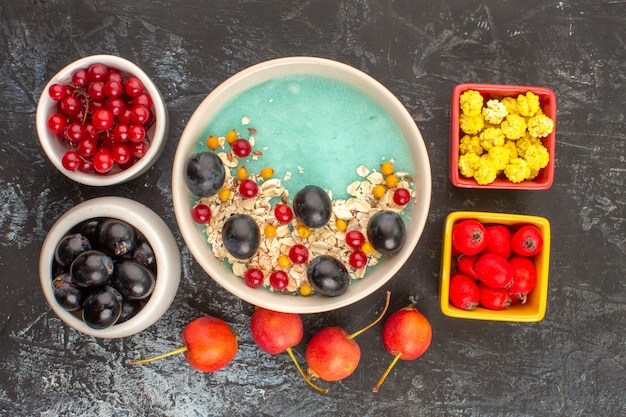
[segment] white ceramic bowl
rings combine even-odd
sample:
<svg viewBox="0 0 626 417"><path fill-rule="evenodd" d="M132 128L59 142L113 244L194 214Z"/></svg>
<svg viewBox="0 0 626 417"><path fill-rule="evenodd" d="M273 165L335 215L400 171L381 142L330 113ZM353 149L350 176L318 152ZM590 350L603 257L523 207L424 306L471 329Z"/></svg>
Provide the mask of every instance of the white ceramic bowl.
<svg viewBox="0 0 626 417"><path fill-rule="evenodd" d="M94 55L79 59L71 63L54 75L41 93L36 112L36 128L41 145L50 162L62 173L72 180L85 185L96 186L107 186L127 182L143 174L157 161L165 146L169 129L168 114L165 103L157 87L141 68L135 64L121 57L109 55ZM155 122L146 132L150 140L150 145L145 155L132 166L122 171L117 165L109 174L84 173L77 170L73 172L64 168L61 161L63 155L68 148L64 142L48 129L47 120L56 111L57 103L51 99L48 92L51 85L55 83L68 84L71 80L72 74L75 70L88 67L95 63L100 63L119 70L125 79L132 75L137 77L143 82L145 90L149 93L153 101L152 111L155 117Z"/></svg>
<svg viewBox="0 0 626 417"><path fill-rule="evenodd" d="M228 79L212 91L197 108L183 131L173 165L173 203L177 220L183 237L195 259L208 274L224 288L238 297L252 304L274 310L301 314L322 312L337 309L355 302L374 292L394 276L411 255L421 235L427 219L431 200L431 177L429 159L422 136L411 115L394 95L372 77L348 65L326 59L311 57L287 57L264 62L245 69ZM317 296L291 296L261 288L251 288L215 257L197 225L191 218L194 198L186 187L184 167L189 156L193 154L206 126L223 106L240 93L256 85L274 78L295 74L309 74L330 78L357 88L366 94L392 117L408 146L413 164L415 195L411 216L406 226L407 232L406 241L400 252L385 259L363 279L350 285L345 293L336 297Z"/></svg>
<svg viewBox="0 0 626 417"><path fill-rule="evenodd" d="M181 269L180 253L175 239L167 225L154 211L142 204L129 199L117 197L99 197L80 203L62 215L52 227L44 240L40 254L39 267L40 281L43 293L49 305L59 318L68 325L83 333L102 338L117 338L129 336L139 332L153 324L165 313L176 295L180 279ZM135 227L148 241L154 252L157 265L156 285L149 300L138 314L127 321L104 329L94 329L88 326L76 315L66 310L56 302L52 286L53 275L52 268L56 246L60 239L74 227L83 221L99 217L117 218L125 221Z"/></svg>

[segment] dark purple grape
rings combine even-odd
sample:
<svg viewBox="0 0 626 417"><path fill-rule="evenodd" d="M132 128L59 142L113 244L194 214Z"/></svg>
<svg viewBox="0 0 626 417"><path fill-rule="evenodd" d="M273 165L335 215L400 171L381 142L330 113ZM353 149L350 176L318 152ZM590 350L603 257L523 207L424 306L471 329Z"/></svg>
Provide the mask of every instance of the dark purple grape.
<svg viewBox="0 0 626 417"><path fill-rule="evenodd" d="M114 256L122 256L132 251L135 247L137 236L135 228L122 220L109 218L110 219L104 219L100 224L98 230L98 239L104 250L106 252Z"/></svg>
<svg viewBox="0 0 626 417"><path fill-rule="evenodd" d="M82 311L83 321L90 327L96 329L104 329L116 323L120 316L122 311L122 297L118 290L110 286L103 286L96 289L87 296L83 304L83 313Z"/></svg>
<svg viewBox="0 0 626 417"><path fill-rule="evenodd" d="M53 292L56 300L66 311L75 311L81 308L84 298L85 293L83 289L79 287L74 283L71 274L64 272L55 277L52 282Z"/></svg>
<svg viewBox="0 0 626 417"><path fill-rule="evenodd" d="M93 219L85 220L77 226L78 231L86 237L90 242L94 243L98 241L98 237L97 233L98 227L102 219L98 218Z"/></svg>
<svg viewBox="0 0 626 417"><path fill-rule="evenodd" d="M227 219L222 230L222 240L229 253L234 257L240 259L247 259L254 255L258 250L260 242L260 234L259 227L251 216L244 214L235 214Z"/></svg>
<svg viewBox="0 0 626 417"><path fill-rule="evenodd" d="M193 154L187 161L185 169L186 176L185 177L187 188L194 194L199 197L207 197L216 194L223 186L225 179L225 168L220 158L214 152L206 151Z"/></svg>
<svg viewBox="0 0 626 417"><path fill-rule="evenodd" d="M79 254L92 248L90 241L81 233L72 233L74 234L69 234L63 237L57 244L54 256L56 262L61 266L69 266Z"/></svg>
<svg viewBox="0 0 626 417"><path fill-rule="evenodd" d="M331 216L332 210L331 201L327 193L320 187L314 185L310 185L297 192L294 198L293 203L294 214L300 222L311 228L318 228L327 224Z"/></svg>
<svg viewBox="0 0 626 417"><path fill-rule="evenodd" d="M88 250L80 254L72 263L70 267L70 273L74 282L81 287L94 287L103 285L112 277L114 265L110 256L100 251L94 250Z"/></svg>
<svg viewBox="0 0 626 417"><path fill-rule="evenodd" d="M113 285L117 288L124 298L131 300L144 300L150 296L155 286L156 279L153 273L144 265L131 261L125 260L116 264L113 275L112 281Z"/></svg>
<svg viewBox="0 0 626 417"><path fill-rule="evenodd" d="M315 258L307 267L307 278L314 290L320 294L328 296L338 296L346 292L348 288L350 279L348 271L344 264L334 257L329 255L322 255Z"/></svg>
<svg viewBox="0 0 626 417"><path fill-rule="evenodd" d="M394 254L400 251L404 244L406 235L406 230L404 222L398 213L390 211L380 211L373 215L368 223L367 230L368 239L374 248L379 252L383 254Z"/></svg>
<svg viewBox="0 0 626 417"><path fill-rule="evenodd" d="M122 311L120 316L116 322L116 325L127 321L136 315L142 308L141 302L134 300L123 299L122 304Z"/></svg>
<svg viewBox="0 0 626 417"><path fill-rule="evenodd" d="M132 260L136 262L144 265L151 269L154 273L156 270L156 260L154 252L150 244L144 238L140 238L137 242L136 246L132 253Z"/></svg>

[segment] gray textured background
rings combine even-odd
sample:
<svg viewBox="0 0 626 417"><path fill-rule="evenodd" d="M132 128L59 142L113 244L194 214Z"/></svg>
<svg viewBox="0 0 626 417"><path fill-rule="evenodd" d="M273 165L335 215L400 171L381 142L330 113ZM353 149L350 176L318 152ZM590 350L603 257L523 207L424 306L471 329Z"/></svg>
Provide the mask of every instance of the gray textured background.
<svg viewBox="0 0 626 417"><path fill-rule="evenodd" d="M620 1L579 0L567 1L345 0L295 1L245 0L195 1L0 1L0 198L3 203L0 232L0 416L312 416L316 415L375 416L626 416L624 388L626 384L625 193L626 2ZM291 55L318 55L350 64L375 77L398 97L414 117L426 141L432 165L433 196L428 225L410 261L390 283L378 293L340 311L304 317L305 341L294 350L303 362L304 342L317 330L330 324L358 330L380 311L385 289L392 290L392 311L414 302L431 321L435 337L428 352L416 361L399 363L378 394L371 394L371 388L392 357L382 348L379 326L357 338L364 354L358 370L323 397L306 386L285 354L272 357L256 349L247 326L252 308L221 289L200 269L182 243L171 205L171 166L180 134L194 109L215 86L237 71L267 59ZM166 220L180 243L184 267L180 290L170 310L157 324L138 335L121 340L97 340L64 327L47 306L38 288L38 253L46 232L60 215L79 201L108 194L130 197L150 206ZM142 66L161 89L170 112L171 129L168 147L154 168L140 178L119 188L97 189L76 185L54 170L38 144L34 123L36 103L49 77L72 60L96 53L118 54ZM472 210L526 213L548 217L553 229L548 309L544 321L529 324L468 321L443 317L438 306L438 279L442 224L449 211ZM447 179L451 89L461 82L505 83L546 86L555 90L558 99L556 177L552 189L538 192L507 192L455 189ZM183 325L203 313L226 319L243 338L236 358L224 371L206 375L190 369L181 356L143 367L128 367L125 362L146 352L163 352L179 345Z"/></svg>

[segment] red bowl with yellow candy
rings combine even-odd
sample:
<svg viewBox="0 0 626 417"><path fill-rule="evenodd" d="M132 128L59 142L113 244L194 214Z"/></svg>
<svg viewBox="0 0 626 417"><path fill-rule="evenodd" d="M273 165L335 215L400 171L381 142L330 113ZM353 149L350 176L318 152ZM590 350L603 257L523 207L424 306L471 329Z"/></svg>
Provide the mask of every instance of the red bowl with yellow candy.
<svg viewBox="0 0 626 417"><path fill-rule="evenodd" d="M513 189L522 190L544 190L551 188L554 178L556 134L556 95L550 88L529 86L490 84L458 84L453 90L451 110L450 167L449 173L452 184L461 188ZM509 159L500 157L503 153L502 149L490 152L490 147L509 148ZM481 98L480 117L475 116ZM546 127L549 123L548 117L553 125L551 130ZM511 156L525 161L512 160ZM461 129L461 124L470 134ZM503 136L505 144L500 146ZM527 152L531 144L533 149ZM474 155L461 155L465 153Z"/></svg>

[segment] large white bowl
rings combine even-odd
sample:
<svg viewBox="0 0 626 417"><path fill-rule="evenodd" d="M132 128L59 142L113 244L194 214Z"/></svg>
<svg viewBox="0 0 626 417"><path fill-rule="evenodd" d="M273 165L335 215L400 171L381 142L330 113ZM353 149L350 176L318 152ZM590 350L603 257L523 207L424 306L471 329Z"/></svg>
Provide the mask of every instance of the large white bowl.
<svg viewBox="0 0 626 417"><path fill-rule="evenodd" d="M228 79L212 91L197 108L183 131L174 160L172 189L175 214L183 237L195 259L208 274L224 288L238 297L252 304L273 310L301 314L322 312L341 308L357 301L374 292L395 275L412 253L421 235L427 219L431 200L431 175L428 155L422 136L412 117L401 103L391 92L370 76L350 66L331 60L313 57L288 57L268 61L249 67ZM250 288L215 257L191 216L193 202L185 183L185 163L194 150L203 130L224 105L243 91L273 78L296 74L308 74L330 78L357 88L367 94L391 116L405 140L411 153L416 194L410 219L407 225L406 242L400 252L386 259L362 280L352 284L343 295L335 297L316 295L307 297L286 295L261 288Z"/></svg>
<svg viewBox="0 0 626 417"><path fill-rule="evenodd" d="M36 129L42 147L49 160L62 174L79 183L91 186L106 186L123 183L136 178L151 168L158 159L166 145L169 128L168 114L164 100L155 84L145 72L135 64L121 57L110 55L92 55L77 60L69 64L52 77L42 92L38 104L36 114ZM138 78L143 82L145 90L149 93L153 101L152 111L155 117L155 122L146 133L150 140L150 144L145 155L129 168L122 170L116 166L108 174L84 173L77 170L73 172L64 168L61 161L63 154L68 150L67 145L48 129L47 120L56 111L57 103L51 99L48 92L51 85L55 83L66 84L70 82L73 72L79 69L85 69L96 63L100 63L119 70L125 79L132 75Z"/></svg>
<svg viewBox="0 0 626 417"><path fill-rule="evenodd" d="M153 210L138 202L129 199L117 197L99 197L78 204L62 215L52 227L44 240L40 254L39 266L40 282L45 299L59 318L68 325L85 334L102 338L119 338L129 336L142 331L153 324L167 311L177 292L181 271L180 253L175 239L167 225ZM100 217L120 219L132 225L144 236L152 248L157 262L157 274L155 288L149 300L138 314L125 322L102 329L95 329L88 326L76 315L60 306L55 298L52 285L53 275L52 268L56 246L60 239L74 227L83 221Z"/></svg>

